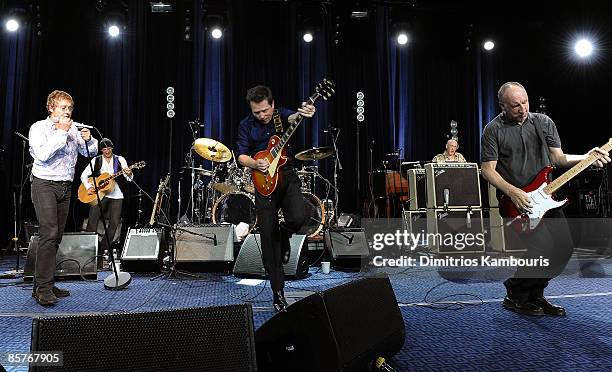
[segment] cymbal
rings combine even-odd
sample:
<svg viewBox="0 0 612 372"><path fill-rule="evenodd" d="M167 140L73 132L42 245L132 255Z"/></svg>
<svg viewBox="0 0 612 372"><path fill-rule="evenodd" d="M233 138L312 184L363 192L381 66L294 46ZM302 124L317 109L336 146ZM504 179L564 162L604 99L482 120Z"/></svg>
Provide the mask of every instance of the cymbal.
<svg viewBox="0 0 612 372"><path fill-rule="evenodd" d="M212 176L212 171L199 167L193 167L193 168L189 166L182 166L181 169L186 169L190 170L192 169L200 174L204 176Z"/></svg>
<svg viewBox="0 0 612 372"><path fill-rule="evenodd" d="M331 147L317 147L299 152L295 156L296 159L304 161L315 160L320 160L326 158L331 155L332 155L334 151Z"/></svg>
<svg viewBox="0 0 612 372"><path fill-rule="evenodd" d="M232 154L230 150L222 143L216 140L209 138L197 138L193 144L194 151L204 158L216 162L226 162L232 159Z"/></svg>

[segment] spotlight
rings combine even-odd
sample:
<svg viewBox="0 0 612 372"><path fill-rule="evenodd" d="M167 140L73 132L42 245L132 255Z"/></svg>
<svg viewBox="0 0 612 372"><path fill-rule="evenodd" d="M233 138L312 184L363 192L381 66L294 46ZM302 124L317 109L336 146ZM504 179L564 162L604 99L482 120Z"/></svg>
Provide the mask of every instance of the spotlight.
<svg viewBox="0 0 612 372"><path fill-rule="evenodd" d="M408 40L409 42L408 35L404 32L402 32L398 34L397 39L397 43L400 45L404 45L408 43Z"/></svg>
<svg viewBox="0 0 612 372"><path fill-rule="evenodd" d="M19 26L19 22L16 19L12 18L11 18L6 21L5 26L8 32L14 32L18 30L20 25Z"/></svg>
<svg viewBox="0 0 612 372"><path fill-rule="evenodd" d="M494 49L495 45L493 41L489 40L488 40L484 42L483 47L485 50L489 51Z"/></svg>
<svg viewBox="0 0 612 372"><path fill-rule="evenodd" d="M223 35L222 29L218 27L214 27L211 32L211 36L216 39L220 39Z"/></svg>
<svg viewBox="0 0 612 372"><path fill-rule="evenodd" d="M305 32L303 35L303 40L308 43L312 42L313 41L313 37L312 33L308 32Z"/></svg>
<svg viewBox="0 0 612 372"><path fill-rule="evenodd" d="M120 30L118 26L114 24L108 27L108 32L110 36L114 38L120 35Z"/></svg>
<svg viewBox="0 0 612 372"><path fill-rule="evenodd" d="M593 51L593 45L590 40L585 39L581 39L575 43L574 49L576 54L581 58L585 58L591 55Z"/></svg>

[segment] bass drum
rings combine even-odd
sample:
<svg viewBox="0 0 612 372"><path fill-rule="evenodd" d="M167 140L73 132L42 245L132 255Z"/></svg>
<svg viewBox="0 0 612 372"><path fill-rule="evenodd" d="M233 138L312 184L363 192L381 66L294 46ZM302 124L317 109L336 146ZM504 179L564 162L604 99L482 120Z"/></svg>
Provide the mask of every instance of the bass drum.
<svg viewBox="0 0 612 372"><path fill-rule="evenodd" d="M325 223L325 209L320 199L313 194L304 191L302 194L305 212L305 223L297 234L306 235L309 237L314 237L318 235L322 229ZM279 220L283 222L284 218L282 213L279 209Z"/></svg>
<svg viewBox="0 0 612 372"><path fill-rule="evenodd" d="M230 223L237 226L241 223L248 224L248 230L237 239L241 240L244 239L251 231L257 223L257 218L254 199L254 196L243 192L231 192L221 196L215 203L212 212L212 217L213 223Z"/></svg>

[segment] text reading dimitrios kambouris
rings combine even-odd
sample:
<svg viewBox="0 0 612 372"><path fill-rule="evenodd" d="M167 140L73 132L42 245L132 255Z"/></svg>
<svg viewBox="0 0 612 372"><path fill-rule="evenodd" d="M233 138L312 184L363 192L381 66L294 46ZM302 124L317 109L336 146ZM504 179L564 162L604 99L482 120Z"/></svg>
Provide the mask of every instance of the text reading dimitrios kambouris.
<svg viewBox="0 0 612 372"><path fill-rule="evenodd" d="M425 256L416 257L402 256L394 258L385 258L381 256L375 256L372 260L373 265L379 267L404 267L419 266L442 267L475 267L479 266L494 267L549 267L549 259L541 257L537 258L519 258L512 256L500 258L494 258L489 256L471 257L449 257L437 258Z"/></svg>

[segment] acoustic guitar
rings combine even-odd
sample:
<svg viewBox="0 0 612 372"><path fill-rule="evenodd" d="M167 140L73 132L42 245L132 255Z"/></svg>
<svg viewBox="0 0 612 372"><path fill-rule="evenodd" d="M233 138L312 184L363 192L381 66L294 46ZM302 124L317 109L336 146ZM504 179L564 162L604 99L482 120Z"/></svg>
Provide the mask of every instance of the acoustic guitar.
<svg viewBox="0 0 612 372"><path fill-rule="evenodd" d="M269 196L277 187L279 175L279 170L287 161L286 151L285 146L292 135L302 121L303 117L299 114L294 123L290 125L281 137L274 135L269 139L267 149L257 152L252 159L267 159L270 165L267 171L263 172L256 169L252 169L252 177L255 188L257 192L264 196ZM335 82L325 79L315 86L315 93L308 98L308 103L312 105L320 98L326 100L334 94Z"/></svg>
<svg viewBox="0 0 612 372"><path fill-rule="evenodd" d="M122 170L113 175L105 172L96 178L98 191L101 200L109 193L114 190L115 184L114 179L124 174L126 170ZM78 199L82 202L94 206L99 202L95 192L90 194L83 183L79 186L78 193ZM135 169L142 169L146 164L143 160L132 165L126 168L130 170ZM93 177L89 177L88 182L93 185Z"/></svg>

